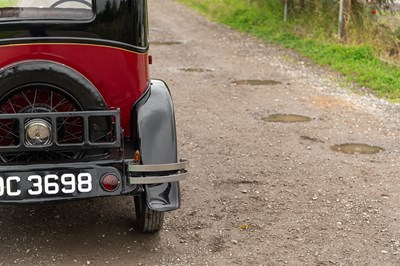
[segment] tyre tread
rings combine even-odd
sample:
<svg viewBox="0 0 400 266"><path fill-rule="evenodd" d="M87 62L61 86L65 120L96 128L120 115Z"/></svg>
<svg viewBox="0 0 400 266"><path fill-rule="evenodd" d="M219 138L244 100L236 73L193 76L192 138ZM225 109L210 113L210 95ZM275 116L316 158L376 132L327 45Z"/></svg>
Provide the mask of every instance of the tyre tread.
<svg viewBox="0 0 400 266"><path fill-rule="evenodd" d="M147 206L146 201L143 195L135 197L135 205L136 219L138 230L143 233L147 234L151 234L159 232L162 228L164 220L164 212L160 212L152 210Z"/></svg>

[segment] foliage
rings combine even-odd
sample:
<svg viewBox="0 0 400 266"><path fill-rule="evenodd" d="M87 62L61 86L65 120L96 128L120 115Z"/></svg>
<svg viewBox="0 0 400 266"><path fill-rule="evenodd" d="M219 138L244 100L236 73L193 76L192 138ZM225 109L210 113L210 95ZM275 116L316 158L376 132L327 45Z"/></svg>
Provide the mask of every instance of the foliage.
<svg viewBox="0 0 400 266"><path fill-rule="evenodd" d="M0 7L6 7L15 6L15 5L17 2L17 0L0 0Z"/></svg>
<svg viewBox="0 0 400 266"><path fill-rule="evenodd" d="M394 99L400 99L400 71L398 67L383 62L380 58L382 54L378 48L389 43L397 45L397 38L374 18L369 11L368 6L363 8L358 17L351 17L352 22L349 26L349 38L348 43L343 43L337 36L338 1L332 0L305 1L305 5L301 12L295 13L301 0L294 2L297 6L293 6L287 23L283 23L283 8L281 0L180 0L210 17L241 31L248 32L264 39L282 44L286 47L294 49L322 65L326 65L346 75L348 81L354 81L361 85L375 90L378 95Z"/></svg>
<svg viewBox="0 0 400 266"><path fill-rule="evenodd" d="M307 8L309 9L316 6L320 3L327 4L339 4L340 0L286 0L281 0L282 4L286 1L292 7L298 8L301 9ZM393 4L394 0L344 0L349 2L354 10L356 12L358 8L362 8L365 5L373 5L377 7L378 8L389 8L389 4Z"/></svg>

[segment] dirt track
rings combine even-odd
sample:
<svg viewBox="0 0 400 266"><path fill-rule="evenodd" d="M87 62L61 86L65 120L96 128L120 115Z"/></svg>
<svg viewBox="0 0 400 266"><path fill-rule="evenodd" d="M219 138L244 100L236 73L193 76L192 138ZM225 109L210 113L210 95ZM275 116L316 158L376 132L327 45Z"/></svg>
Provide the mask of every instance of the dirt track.
<svg viewBox="0 0 400 266"><path fill-rule="evenodd" d="M20 207L0 206L0 265L190 265L398 265L400 261L400 186L398 181L400 144L399 107L365 96L356 95L343 88L341 78L300 58L289 51L262 42L208 21L171 0L149 0L152 49L154 63L151 67L152 76L166 80L174 96L181 157L191 161L191 178L182 184L182 209L166 215L165 229L157 236L143 236L133 230L133 204L130 198L113 198L53 205ZM330 146L350 142L377 145L386 150L374 155L348 155L331 151ZM304 115L313 118L310 122L285 124L265 122L263 118L274 113L286 113ZM269 85L235 85L234 80L270 80Z"/></svg>

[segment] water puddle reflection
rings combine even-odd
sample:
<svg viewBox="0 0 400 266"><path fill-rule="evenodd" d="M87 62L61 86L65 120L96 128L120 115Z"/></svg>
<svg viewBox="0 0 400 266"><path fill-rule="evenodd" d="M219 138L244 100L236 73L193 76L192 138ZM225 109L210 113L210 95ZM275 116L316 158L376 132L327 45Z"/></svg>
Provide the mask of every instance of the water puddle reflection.
<svg viewBox="0 0 400 266"><path fill-rule="evenodd" d="M263 117L262 120L268 122L272 122L289 123L308 122L312 120L310 117L300 115L290 114L273 114L266 117Z"/></svg>
<svg viewBox="0 0 400 266"><path fill-rule="evenodd" d="M238 80L231 82L236 85L248 85L252 86L269 85L275 85L282 84L281 82L272 80Z"/></svg>
<svg viewBox="0 0 400 266"><path fill-rule="evenodd" d="M331 147L331 150L337 152L341 152L347 154L375 154L385 150L382 147L372 146L365 144L349 143L347 144L335 145Z"/></svg>

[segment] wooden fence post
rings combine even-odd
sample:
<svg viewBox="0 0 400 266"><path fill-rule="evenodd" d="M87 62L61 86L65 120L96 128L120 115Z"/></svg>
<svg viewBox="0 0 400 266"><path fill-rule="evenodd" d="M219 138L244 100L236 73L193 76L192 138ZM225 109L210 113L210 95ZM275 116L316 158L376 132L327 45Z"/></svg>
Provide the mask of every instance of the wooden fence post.
<svg viewBox="0 0 400 266"><path fill-rule="evenodd" d="M346 27L347 21L350 16L351 12L351 0L340 0L339 19L339 29L338 34L341 39L345 41L347 40L347 36Z"/></svg>
<svg viewBox="0 0 400 266"><path fill-rule="evenodd" d="M287 22L288 6L288 0L285 0L284 3L284 22Z"/></svg>

